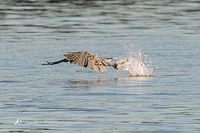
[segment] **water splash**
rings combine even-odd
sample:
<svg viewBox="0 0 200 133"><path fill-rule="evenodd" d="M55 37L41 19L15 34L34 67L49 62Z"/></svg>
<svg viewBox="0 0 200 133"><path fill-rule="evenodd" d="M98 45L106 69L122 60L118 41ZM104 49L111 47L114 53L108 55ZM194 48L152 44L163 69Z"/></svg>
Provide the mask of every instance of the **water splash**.
<svg viewBox="0 0 200 133"><path fill-rule="evenodd" d="M128 58L128 62L123 65L124 66L124 70L126 70L130 72L133 77L146 77L153 76L153 69L149 66L151 66L151 62L147 56L141 54L141 52L139 48L137 52L131 51L129 51ZM123 59L119 61L125 61L127 58Z"/></svg>

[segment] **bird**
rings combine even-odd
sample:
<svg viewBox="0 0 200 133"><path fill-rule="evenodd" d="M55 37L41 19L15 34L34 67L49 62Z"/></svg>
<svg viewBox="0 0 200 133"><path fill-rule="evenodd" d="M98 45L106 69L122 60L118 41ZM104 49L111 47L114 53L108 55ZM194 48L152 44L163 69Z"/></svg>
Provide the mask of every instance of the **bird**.
<svg viewBox="0 0 200 133"><path fill-rule="evenodd" d="M117 70L127 62L128 62L128 59L124 60L126 61L116 63L112 65L111 60L117 58L103 58L96 56L91 53L87 51L80 51L76 52L67 52L63 55L67 58L58 61L52 62L48 62L47 60L47 64L41 64L44 65L53 65L58 64L64 62L69 62L73 64L94 70L98 72L104 72L106 69L105 65L106 66L110 66L116 69Z"/></svg>

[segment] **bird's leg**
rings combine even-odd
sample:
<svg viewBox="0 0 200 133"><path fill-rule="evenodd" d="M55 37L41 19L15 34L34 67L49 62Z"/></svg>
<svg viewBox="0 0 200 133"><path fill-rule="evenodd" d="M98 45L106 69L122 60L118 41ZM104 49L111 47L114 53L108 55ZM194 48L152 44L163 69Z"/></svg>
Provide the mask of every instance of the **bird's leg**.
<svg viewBox="0 0 200 133"><path fill-rule="evenodd" d="M107 66L111 66L112 67L113 66L111 62L106 62L107 64Z"/></svg>
<svg viewBox="0 0 200 133"><path fill-rule="evenodd" d="M126 59L126 60L122 62L116 63L113 65L111 66L117 70L127 62L128 62L128 59Z"/></svg>
<svg viewBox="0 0 200 133"><path fill-rule="evenodd" d="M48 62L47 60L47 64L41 64L44 65L51 65L58 64L64 62L69 62L65 59L63 59L58 61L52 62Z"/></svg>

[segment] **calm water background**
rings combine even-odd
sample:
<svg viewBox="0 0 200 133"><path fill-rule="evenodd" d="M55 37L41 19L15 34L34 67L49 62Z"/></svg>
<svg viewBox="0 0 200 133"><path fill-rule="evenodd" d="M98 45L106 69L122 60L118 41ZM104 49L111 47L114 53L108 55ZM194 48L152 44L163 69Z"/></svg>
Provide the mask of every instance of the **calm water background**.
<svg viewBox="0 0 200 133"><path fill-rule="evenodd" d="M81 0L77 1L51 0L5 0L0 2L0 92L1 96L0 103L0 131L5 132L21 132L25 131L36 132L115 132L144 132L159 133L168 132L172 133L183 132L200 132L200 89L199 85L200 65L199 53L200 47L200 4L199 0L156 0L152 1L140 0L129 0L123 1L119 0L97 1ZM127 50L140 50L151 59L154 72L154 77L131 77L130 73L122 70L116 71L109 67L105 73L100 73L70 64L65 63L54 66L41 66L48 60L52 61L58 60L63 58L62 54L66 51L70 51L87 50L102 57L115 57L120 58L127 57Z"/></svg>

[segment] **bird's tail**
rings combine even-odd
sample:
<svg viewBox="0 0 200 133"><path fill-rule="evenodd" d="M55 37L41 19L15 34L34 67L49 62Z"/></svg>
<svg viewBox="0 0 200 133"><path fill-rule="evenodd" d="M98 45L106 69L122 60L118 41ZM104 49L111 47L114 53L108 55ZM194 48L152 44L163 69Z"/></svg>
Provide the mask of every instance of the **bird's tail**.
<svg viewBox="0 0 200 133"><path fill-rule="evenodd" d="M128 59L126 59L126 60L122 62L116 63L113 65L111 66L117 70L126 63L128 62Z"/></svg>

